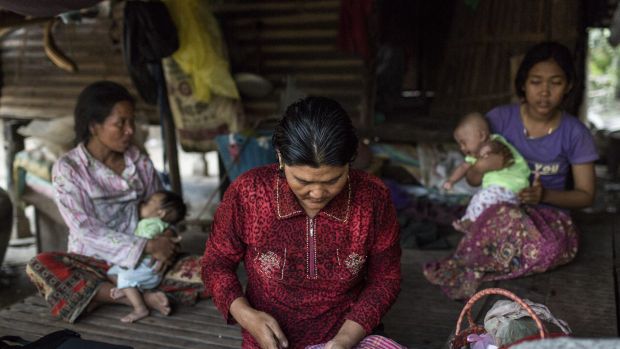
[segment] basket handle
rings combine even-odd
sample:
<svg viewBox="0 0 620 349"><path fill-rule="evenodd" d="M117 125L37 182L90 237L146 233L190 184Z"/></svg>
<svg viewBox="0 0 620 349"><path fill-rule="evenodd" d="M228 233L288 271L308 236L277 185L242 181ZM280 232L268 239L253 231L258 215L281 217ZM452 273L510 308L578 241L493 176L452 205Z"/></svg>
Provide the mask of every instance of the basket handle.
<svg viewBox="0 0 620 349"><path fill-rule="evenodd" d="M471 309L476 302L484 296L496 294L497 295L501 295L516 302L527 311L529 315L535 322L539 330L540 338L543 339L547 337L546 331L540 319L528 304L516 295L513 293L507 290L499 288L489 288L478 292L471 297L462 310L459 316L456 326L456 334L461 333L461 325L465 315L467 316L470 328L476 326L471 314Z"/></svg>

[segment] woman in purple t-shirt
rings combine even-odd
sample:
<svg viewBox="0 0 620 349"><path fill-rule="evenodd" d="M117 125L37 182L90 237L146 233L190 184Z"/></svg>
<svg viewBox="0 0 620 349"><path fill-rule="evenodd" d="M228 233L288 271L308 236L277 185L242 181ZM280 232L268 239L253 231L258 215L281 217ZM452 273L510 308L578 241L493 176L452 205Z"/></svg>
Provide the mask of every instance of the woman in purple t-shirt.
<svg viewBox="0 0 620 349"><path fill-rule="evenodd" d="M532 172L531 186L522 190L519 194L521 205L501 204L488 208L470 228L452 256L442 261L429 263L424 267L424 274L430 282L441 286L443 291L452 299L465 298L474 293L481 282L495 280L508 279L545 271L568 262L576 255L578 244L577 230L567 210L591 206L595 192L595 179L593 163L598 157L594 142L587 128L576 118L561 110L562 103L574 84L575 73L570 52L564 45L551 42L545 42L534 46L528 51L519 68L515 81L515 87L521 103L497 107L487 114L494 133L501 134L524 156ZM468 174L467 181L473 185L480 185L483 173L502 167L502 159L492 155L479 161ZM569 173L573 178L573 184L568 181Z"/></svg>

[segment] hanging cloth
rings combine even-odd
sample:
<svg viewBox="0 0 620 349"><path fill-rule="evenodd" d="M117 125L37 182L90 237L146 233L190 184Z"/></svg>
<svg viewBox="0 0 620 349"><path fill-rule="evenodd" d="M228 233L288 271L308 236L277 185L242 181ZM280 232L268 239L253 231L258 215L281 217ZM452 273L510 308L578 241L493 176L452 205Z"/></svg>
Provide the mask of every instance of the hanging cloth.
<svg viewBox="0 0 620 349"><path fill-rule="evenodd" d="M367 61L370 59L369 32L368 19L372 13L374 0L341 0L339 23L339 29L338 44L341 49L347 52L355 53Z"/></svg>
<svg viewBox="0 0 620 349"><path fill-rule="evenodd" d="M175 25L171 18L165 5L160 2L129 1L125 3L124 14L124 27L123 56L132 80L141 97L148 103L154 105L158 103L158 81L152 71L160 71L161 67L149 67L149 65L160 65L163 58L169 56L179 48L179 42Z"/></svg>
<svg viewBox="0 0 620 349"><path fill-rule="evenodd" d="M206 1L202 0L166 0L165 3L174 21L177 25L180 44L180 48L174 53L172 57L184 72L190 75L195 98L200 101L209 102L213 94L234 99L239 99L239 95L234 81L229 71L229 64L225 57L225 51L217 22L210 10Z"/></svg>

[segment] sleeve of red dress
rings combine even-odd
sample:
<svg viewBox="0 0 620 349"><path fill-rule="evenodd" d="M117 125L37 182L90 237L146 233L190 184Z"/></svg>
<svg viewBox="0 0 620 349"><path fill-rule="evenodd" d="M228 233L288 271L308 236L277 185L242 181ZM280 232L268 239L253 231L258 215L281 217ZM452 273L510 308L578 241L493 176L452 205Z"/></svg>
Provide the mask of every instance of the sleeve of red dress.
<svg viewBox="0 0 620 349"><path fill-rule="evenodd" d="M215 214L210 237L207 242L205 251L202 261L202 277L205 287L210 293L217 308L224 316L227 322L231 324L236 322L229 312L231 303L236 299L243 296L242 288L236 274L237 267L244 255L246 247L241 238L243 222L242 211L242 204L238 194L237 187L234 183L226 193Z"/></svg>
<svg viewBox="0 0 620 349"><path fill-rule="evenodd" d="M395 209L388 195L382 200L378 200L381 204L380 208L375 216L375 223L374 242L368 255L366 284L359 297L346 318L360 324L368 334L380 323L381 319L395 301L400 289L401 276L400 265L401 248L399 242L399 227Z"/></svg>

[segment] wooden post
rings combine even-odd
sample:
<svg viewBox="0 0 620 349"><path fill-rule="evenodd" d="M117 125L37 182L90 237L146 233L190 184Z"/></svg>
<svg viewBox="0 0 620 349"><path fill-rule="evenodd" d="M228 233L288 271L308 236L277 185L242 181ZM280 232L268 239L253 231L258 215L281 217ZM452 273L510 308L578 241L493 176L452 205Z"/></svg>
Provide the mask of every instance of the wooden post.
<svg viewBox="0 0 620 349"><path fill-rule="evenodd" d="M370 54L369 53L368 61L364 61L363 80L362 103L359 123L360 123L359 127L365 130L370 130L374 125L374 121L376 86L376 69L377 39L378 21L376 11L373 10L370 16L366 19L368 24L368 42Z"/></svg>
<svg viewBox="0 0 620 349"><path fill-rule="evenodd" d="M6 160L5 162L7 178L7 189L13 203L13 221L14 237L23 238L31 236L31 231L29 226L29 222L26 217L22 206L17 199L17 184L13 176L13 163L17 152L24 150L24 137L17 133L18 128L29 123L29 120L7 119L3 119L4 139L4 143Z"/></svg>
<svg viewBox="0 0 620 349"><path fill-rule="evenodd" d="M167 156L168 168L172 190L179 195L183 195L178 162L178 157L176 135L176 129L170 113L163 113L162 121L162 125L165 142L165 148Z"/></svg>
<svg viewBox="0 0 620 349"><path fill-rule="evenodd" d="M17 133L18 128L28 123L28 121L21 121L13 119L3 119L4 143L5 154L6 156L5 162L7 178L7 190L13 195L14 182L13 179L13 164L16 153L24 149L24 137Z"/></svg>

